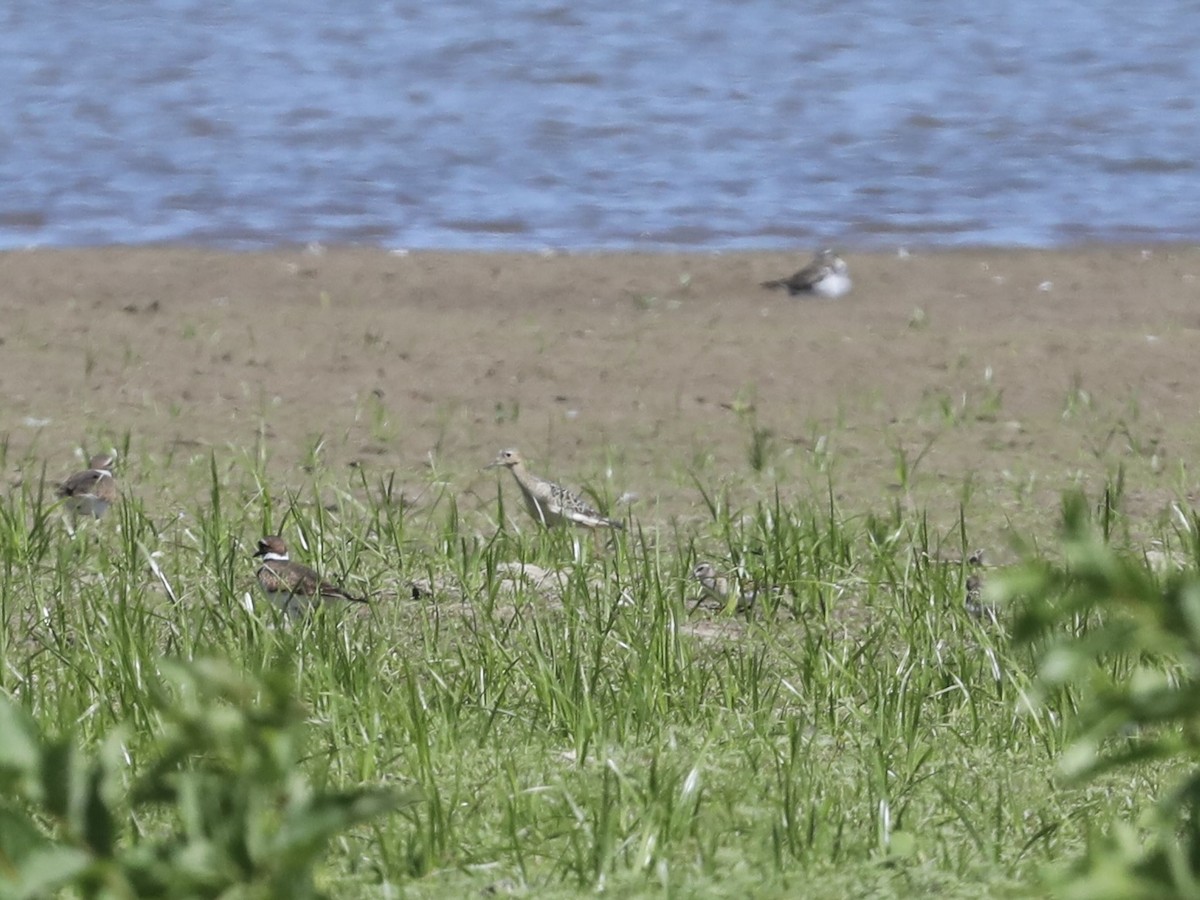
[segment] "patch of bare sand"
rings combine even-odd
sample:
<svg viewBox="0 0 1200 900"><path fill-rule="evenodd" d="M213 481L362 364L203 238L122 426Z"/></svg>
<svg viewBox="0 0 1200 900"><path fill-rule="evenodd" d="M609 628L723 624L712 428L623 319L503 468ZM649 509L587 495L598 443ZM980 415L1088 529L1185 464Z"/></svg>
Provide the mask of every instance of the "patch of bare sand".
<svg viewBox="0 0 1200 900"><path fill-rule="evenodd" d="M142 454L266 445L284 470L324 436L327 462L415 472L433 453L442 465L472 473L503 446L520 445L541 469L576 484L603 464L608 447L647 515L695 510L698 494L676 498L682 478L660 491L664 475L706 461L706 472L746 472L751 427L770 430L772 451L781 457L834 452L838 490L884 500L900 487L899 460L917 461L925 484L948 491L1032 471L1065 482L1081 467L1101 471L1126 458L1174 478L1137 486L1151 507L1182 482L1195 452L1197 399L1189 374L1200 349L1200 250L1188 246L1050 251L998 250L849 255L856 291L844 301L798 300L757 287L760 280L788 274L807 259L803 254L617 255L396 254L357 249L239 254L163 248L9 252L0 255L0 433L8 441L10 462L31 454L48 459L52 475L73 447L129 431ZM475 485L482 502L495 500L489 478Z"/></svg>

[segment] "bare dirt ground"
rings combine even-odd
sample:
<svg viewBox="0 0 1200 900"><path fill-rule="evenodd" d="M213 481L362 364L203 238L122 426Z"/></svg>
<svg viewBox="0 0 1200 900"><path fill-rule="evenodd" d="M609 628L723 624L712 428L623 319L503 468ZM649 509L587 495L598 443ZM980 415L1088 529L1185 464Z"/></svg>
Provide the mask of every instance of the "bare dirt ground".
<svg viewBox="0 0 1200 900"><path fill-rule="evenodd" d="M827 476L848 501L873 503L898 494L954 505L967 494L1048 502L1061 487L1129 467L1130 501L1154 512L1173 498L1190 499L1199 428L1193 364L1200 350L1200 248L1156 246L1055 251L994 250L848 256L856 290L844 300L795 299L757 287L763 279L789 274L808 258L780 253L677 255L396 254L358 249L240 254L167 248L34 251L0 253L0 440L7 440L10 471L44 459L49 477L69 472L75 447L99 448L129 435L134 452L164 457L264 447L281 479L318 446L330 465L358 464L414 481L432 464L472 479L501 446L518 446L543 469L575 483L610 480L613 493L637 492L642 515L672 515L697 506L693 476L750 475L765 484L818 484ZM755 430L761 437L760 473L750 463ZM490 480L473 486L495 500Z"/></svg>

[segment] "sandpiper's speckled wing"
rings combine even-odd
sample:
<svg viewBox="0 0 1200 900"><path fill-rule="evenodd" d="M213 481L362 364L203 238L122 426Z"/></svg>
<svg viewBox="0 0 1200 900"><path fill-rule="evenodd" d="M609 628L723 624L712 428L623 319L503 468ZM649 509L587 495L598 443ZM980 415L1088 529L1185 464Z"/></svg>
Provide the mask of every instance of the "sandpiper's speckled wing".
<svg viewBox="0 0 1200 900"><path fill-rule="evenodd" d="M552 482L545 482L547 487L553 512L573 523L592 528L601 527L624 528L623 523L606 517L576 494L562 486Z"/></svg>
<svg viewBox="0 0 1200 900"><path fill-rule="evenodd" d="M501 450L497 458L486 468L505 467L511 471L521 491L523 500L530 515L544 527L552 528L568 522L591 528L603 527L624 528L623 523L602 515L577 495L560 485L535 475L529 472L519 451L512 449Z"/></svg>

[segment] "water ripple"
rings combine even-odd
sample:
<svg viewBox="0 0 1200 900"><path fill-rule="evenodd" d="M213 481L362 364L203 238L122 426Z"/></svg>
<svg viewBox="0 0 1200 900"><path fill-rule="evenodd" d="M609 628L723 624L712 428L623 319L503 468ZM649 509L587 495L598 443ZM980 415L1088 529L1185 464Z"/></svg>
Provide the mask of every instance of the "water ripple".
<svg viewBox="0 0 1200 900"><path fill-rule="evenodd" d="M291 4L285 17L263 4L166 0L88 6L18 0L0 9L0 117L0 246L174 242L248 248L313 241L445 248L724 248L836 242L856 246L988 244L1052 245L1074 241L1200 239L1200 200L1195 189L1195 99L1200 90L1200 18L1183 0L1159 0L1133 8L1113 0L964 5L942 0L820 0L801 9L782 0L618 7L595 0L516 0L503 6L468 3Z"/></svg>

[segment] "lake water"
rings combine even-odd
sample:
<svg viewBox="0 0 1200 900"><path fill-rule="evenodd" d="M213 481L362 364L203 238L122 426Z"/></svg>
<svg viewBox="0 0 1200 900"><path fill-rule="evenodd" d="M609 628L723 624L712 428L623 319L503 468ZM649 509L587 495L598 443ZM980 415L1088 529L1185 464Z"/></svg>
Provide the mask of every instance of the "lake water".
<svg viewBox="0 0 1200 900"><path fill-rule="evenodd" d="M952 0L853 0L617 3L595 0L292 3L153 0L89 4L62 0L9 0L0 11L0 247L173 243L245 248L312 242L471 249L703 249L838 246L1057 245L1095 241L1200 239L1200 118L1200 7L1190 0L1050 0L971 4Z"/></svg>

